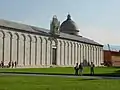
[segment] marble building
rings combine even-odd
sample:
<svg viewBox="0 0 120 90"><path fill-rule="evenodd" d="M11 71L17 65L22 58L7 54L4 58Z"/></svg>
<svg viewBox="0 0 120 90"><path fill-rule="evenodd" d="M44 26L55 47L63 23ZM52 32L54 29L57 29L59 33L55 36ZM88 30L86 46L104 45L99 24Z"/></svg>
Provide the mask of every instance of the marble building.
<svg viewBox="0 0 120 90"><path fill-rule="evenodd" d="M50 24L50 30L33 26L17 23L10 21L0 19L0 62L3 61L4 63L4 65L9 65L8 64L10 61L17 62L17 67L40 67L59 66L65 66L69 67L70 66L74 66L78 61L78 63L82 62L83 63L84 61L89 63L90 62L95 62L93 63L97 66L100 66L103 61L103 45L100 44L94 41L79 35L79 30L76 25L74 21L72 20L70 15L68 14L67 18L61 25L56 16L54 16Z"/></svg>

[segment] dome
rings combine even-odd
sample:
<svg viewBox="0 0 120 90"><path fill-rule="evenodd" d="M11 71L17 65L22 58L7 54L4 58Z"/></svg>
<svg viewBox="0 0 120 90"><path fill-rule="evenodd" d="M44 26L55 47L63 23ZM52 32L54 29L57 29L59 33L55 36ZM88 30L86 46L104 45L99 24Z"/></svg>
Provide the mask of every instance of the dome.
<svg viewBox="0 0 120 90"><path fill-rule="evenodd" d="M72 20L70 15L68 13L67 19L61 24L60 28L60 32L71 34L76 35L78 35L79 31L79 29L77 27L76 23Z"/></svg>

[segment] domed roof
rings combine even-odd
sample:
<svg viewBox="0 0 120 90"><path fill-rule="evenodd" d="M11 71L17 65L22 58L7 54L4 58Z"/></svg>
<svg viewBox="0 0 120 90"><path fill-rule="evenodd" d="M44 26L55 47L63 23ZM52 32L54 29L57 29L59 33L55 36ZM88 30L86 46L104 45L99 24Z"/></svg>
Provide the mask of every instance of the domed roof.
<svg viewBox="0 0 120 90"><path fill-rule="evenodd" d="M62 23L60 27L60 31L66 33L76 35L78 35L79 31L79 29L78 29L76 24L71 18L70 14L68 14L67 19Z"/></svg>

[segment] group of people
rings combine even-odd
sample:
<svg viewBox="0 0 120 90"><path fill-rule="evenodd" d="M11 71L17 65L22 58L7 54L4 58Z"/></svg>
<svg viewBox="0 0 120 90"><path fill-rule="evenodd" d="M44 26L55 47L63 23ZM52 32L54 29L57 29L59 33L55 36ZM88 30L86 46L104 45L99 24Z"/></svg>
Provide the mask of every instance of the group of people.
<svg viewBox="0 0 120 90"><path fill-rule="evenodd" d="M75 71L75 75L81 75L82 77L84 66L81 62L78 66L78 63L77 62L75 68L74 66ZM94 75L94 68L95 66L93 62L91 62L90 66L89 64L90 68L90 74L93 75Z"/></svg>
<svg viewBox="0 0 120 90"><path fill-rule="evenodd" d="M17 66L17 62L15 61L16 62L10 61L7 66L7 68L13 67L12 68ZM1 60L0 67L4 68L5 66L3 60L2 62Z"/></svg>
<svg viewBox="0 0 120 90"><path fill-rule="evenodd" d="M15 61L16 62L11 61L13 62L9 62L8 65L9 69L11 66L12 68L17 66L17 62Z"/></svg>

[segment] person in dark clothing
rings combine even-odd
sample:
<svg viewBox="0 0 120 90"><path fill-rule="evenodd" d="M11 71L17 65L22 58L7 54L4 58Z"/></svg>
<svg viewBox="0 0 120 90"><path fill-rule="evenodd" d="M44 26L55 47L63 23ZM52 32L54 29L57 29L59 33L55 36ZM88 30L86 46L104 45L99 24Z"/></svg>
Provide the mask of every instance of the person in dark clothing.
<svg viewBox="0 0 120 90"><path fill-rule="evenodd" d="M4 62L2 60L1 62L1 66L3 69L4 65Z"/></svg>
<svg viewBox="0 0 120 90"><path fill-rule="evenodd" d="M75 68L74 66L75 71L75 75L78 75L78 71L79 69L78 64L77 62Z"/></svg>
<svg viewBox="0 0 120 90"><path fill-rule="evenodd" d="M2 67L1 61L0 63L0 67Z"/></svg>
<svg viewBox="0 0 120 90"><path fill-rule="evenodd" d="M17 65L17 64L16 60L14 63L15 65L15 69Z"/></svg>
<svg viewBox="0 0 120 90"><path fill-rule="evenodd" d="M0 62L0 67L1 69L2 65Z"/></svg>
<svg viewBox="0 0 120 90"><path fill-rule="evenodd" d="M9 69L11 66L11 62L9 62L8 65Z"/></svg>
<svg viewBox="0 0 120 90"><path fill-rule="evenodd" d="M79 68L79 75L83 76L82 75L83 71L83 65L84 64L80 63Z"/></svg>
<svg viewBox="0 0 120 90"><path fill-rule="evenodd" d="M14 66L14 62L12 62L12 69Z"/></svg>
<svg viewBox="0 0 120 90"><path fill-rule="evenodd" d="M93 62L91 62L90 69L90 74L93 75L94 75L94 68L95 66Z"/></svg>

